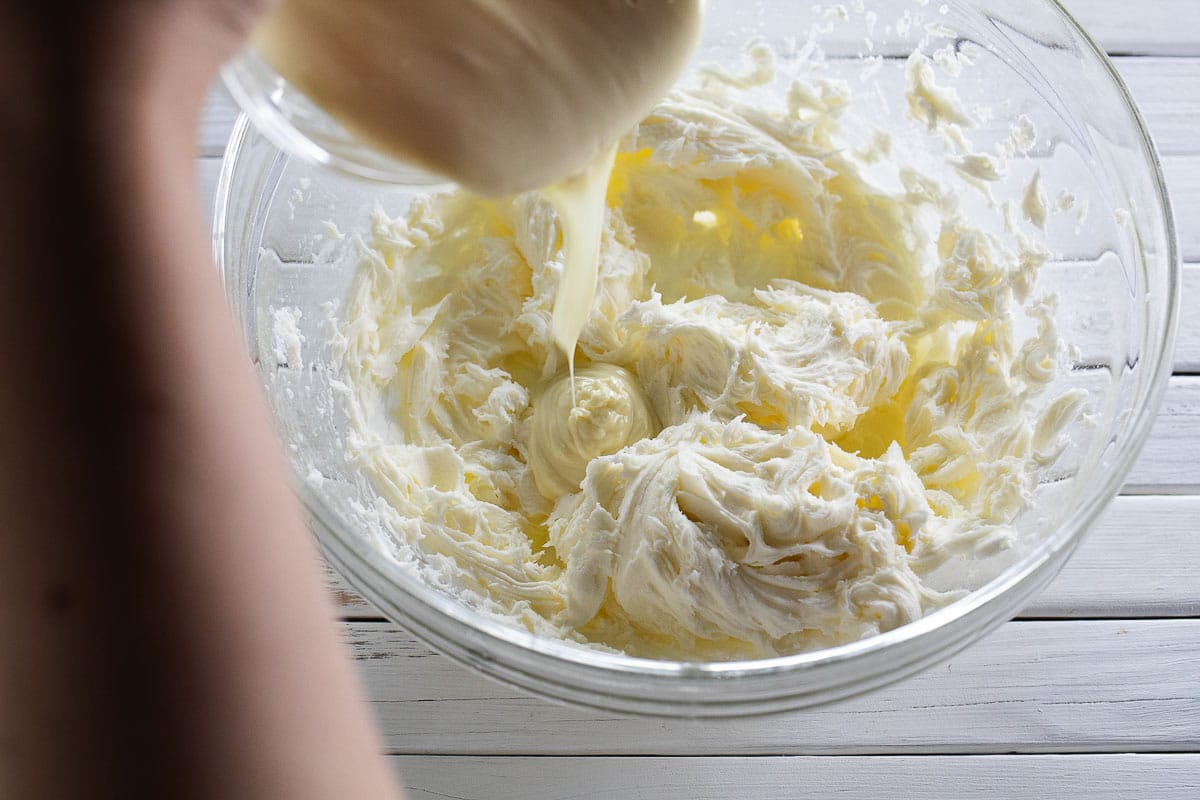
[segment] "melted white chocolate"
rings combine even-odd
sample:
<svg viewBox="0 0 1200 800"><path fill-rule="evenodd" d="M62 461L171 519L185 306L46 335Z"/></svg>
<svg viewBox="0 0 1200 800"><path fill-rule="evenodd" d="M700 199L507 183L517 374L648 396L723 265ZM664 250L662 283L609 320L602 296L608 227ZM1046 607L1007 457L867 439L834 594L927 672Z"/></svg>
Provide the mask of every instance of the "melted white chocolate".
<svg viewBox="0 0 1200 800"><path fill-rule="evenodd" d="M574 376L574 359L577 340L594 303L599 263L599 253L604 222L606 190L616 153L615 144L578 174L545 189L543 193L556 209L562 232L565 264L554 301L553 338L568 359L569 373Z"/></svg>

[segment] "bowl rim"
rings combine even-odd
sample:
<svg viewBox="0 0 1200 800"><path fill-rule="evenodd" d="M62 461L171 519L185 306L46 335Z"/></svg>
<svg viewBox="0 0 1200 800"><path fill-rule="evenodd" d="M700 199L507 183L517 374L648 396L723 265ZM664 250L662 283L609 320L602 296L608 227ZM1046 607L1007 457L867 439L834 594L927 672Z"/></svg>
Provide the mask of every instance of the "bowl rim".
<svg viewBox="0 0 1200 800"><path fill-rule="evenodd" d="M498 654L509 647L578 668L606 673L610 679L630 678L651 680L659 688L683 686L727 685L730 679L793 675L800 677L814 669L862 661L875 653L917 642L963 618L978 615L994 601L1041 575L1045 584L1055 573L1043 574L1048 565L1060 566L1090 526L1115 498L1148 437L1171 377L1180 306L1181 261L1176 225L1158 150L1130 91L1106 53L1058 0L1043 0L1061 18L1090 55L1104 67L1140 137L1141 155L1148 166L1164 225L1166 251L1158 267L1166 271L1168 294L1161 346L1144 380L1137 384L1137 406L1112 466L1093 480L1072 514L1027 554L988 583L956 601L917 620L864 639L824 649L762 659L711 661L652 659L594 649L572 642L541 637L501 622L427 586L397 562L382 557L363 535L339 533L338 516L293 467L297 490L315 524L317 537L340 569L362 579L361 571L367 571L371 588L381 579L426 611L453 620L479 636L474 645L448 649L448 654L508 683L530 688L531 684L497 669L497 661L543 686L554 681ZM234 174L245 152L248 137L258 135L243 112L235 124L229 140L215 194L213 245L222 281L228 278L225 249L226 217ZM405 609L354 582L355 588L407 626L424 629L423 639L436 639L441 646L460 640L432 632L411 609ZM654 700L643 691L633 695L656 709L745 702L700 696ZM980 628L963 633L957 649L986 634L1009 617L1001 615ZM583 688L584 696L565 697L573 702L613 709L611 703L589 702L608 693ZM938 659L948 657L952 649L938 649ZM864 692L890 679L863 686ZM569 689L557 693L561 698L571 693Z"/></svg>

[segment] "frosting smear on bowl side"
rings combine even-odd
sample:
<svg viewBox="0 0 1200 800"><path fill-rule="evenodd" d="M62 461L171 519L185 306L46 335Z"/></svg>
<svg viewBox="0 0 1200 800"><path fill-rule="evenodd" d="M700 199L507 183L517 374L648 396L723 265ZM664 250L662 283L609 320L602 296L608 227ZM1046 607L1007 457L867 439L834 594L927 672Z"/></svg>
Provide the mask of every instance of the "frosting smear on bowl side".
<svg viewBox="0 0 1200 800"><path fill-rule="evenodd" d="M1006 236L971 225L953 193L914 166L885 158L888 180L877 180L880 154L854 146L844 123L854 98L845 82L812 79L793 82L781 107L771 111L748 99L756 85L772 80L769 54L759 51L757 76L735 78L711 71L699 88L670 94L620 145L607 192L596 298L579 334L573 399L566 355L556 344L552 311L564 270L561 224L552 207L536 192L494 200L457 192L423 198L402 219L376 214L334 342L345 380L349 454L382 498L376 509L394 539L393 556L413 566L425 581L532 632L647 657L721 659L765 657L851 642L911 622L975 588L946 578L948 565L1003 554L1043 470L1065 446L1060 433L1083 405L1080 392L1045 397L1064 353L1045 302L1028 297L1044 254L1025 235ZM951 94L938 89L921 60L909 62L911 114L931 131L967 122ZM949 156L956 168L980 161L960 152ZM986 182L988 170L972 167L963 179Z"/></svg>

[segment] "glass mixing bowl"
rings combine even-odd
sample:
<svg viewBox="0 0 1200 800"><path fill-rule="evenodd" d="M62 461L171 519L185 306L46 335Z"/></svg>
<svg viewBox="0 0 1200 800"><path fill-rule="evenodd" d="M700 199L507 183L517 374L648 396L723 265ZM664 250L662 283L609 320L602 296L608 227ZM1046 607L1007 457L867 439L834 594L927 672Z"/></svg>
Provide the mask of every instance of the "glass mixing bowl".
<svg viewBox="0 0 1200 800"><path fill-rule="evenodd" d="M1055 321L1072 354L1058 385L1086 389L1090 413L1070 430L1071 446L1042 480L1034 506L1016 522L1025 546L1005 569L968 596L911 624L844 646L764 660L713 663L641 659L539 637L484 615L421 581L386 556L389 537L370 512L378 494L346 459L338 369L328 357L328 310L343 297L355 270L353 248L338 234L364 230L372 208L400 215L427 186L366 181L361 176L404 178L384 169L354 168L357 148L311 107L294 114L302 99L276 75L239 59L226 72L226 80L266 135L241 118L231 136L218 188L214 230L215 255L296 474L297 485L327 556L351 584L390 618L444 653L490 676L542 696L627 712L695 716L752 715L827 702L871 690L944 660L1012 616L1052 579L1119 488L1149 430L1168 377L1179 292L1179 257L1159 160L1130 95L1105 55L1058 3L1047 0L951 0L941 5L909 0L814 8L810 2L716 0L709 3L705 38L692 68L711 63L745 70L747 41L766 41L776 52L781 81L812 66L817 41L823 75L840 75L869 96L880 122L903 117L903 63L909 52L947 47L970 54L976 64L957 78L944 78L970 106L992 109L970 133L978 150L992 149L1008 135L1010 121L1024 114L1037 126L1037 140L1028 157L1012 161L1012 180L995 188L1002 195L1018 191L1035 169L1071 211L1047 225L1045 241L1057 257L1042 270L1040 287L1058 292Z"/></svg>

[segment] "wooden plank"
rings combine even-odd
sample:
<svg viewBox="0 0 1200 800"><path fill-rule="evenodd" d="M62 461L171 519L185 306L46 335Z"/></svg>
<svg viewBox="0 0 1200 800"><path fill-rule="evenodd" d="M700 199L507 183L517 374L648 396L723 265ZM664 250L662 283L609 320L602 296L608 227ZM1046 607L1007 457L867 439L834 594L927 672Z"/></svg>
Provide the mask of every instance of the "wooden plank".
<svg viewBox="0 0 1200 800"><path fill-rule="evenodd" d="M1200 616L1200 525L1200 497L1123 496L1115 499L1054 582L1021 612L1021 617L1064 618L1089 618L1176 617Z"/></svg>
<svg viewBox="0 0 1200 800"><path fill-rule="evenodd" d="M1195 154L1200 150L1195 134L1195 124L1200 115L1200 59L1196 58L1115 58L1114 62L1145 119L1160 154L1178 155Z"/></svg>
<svg viewBox="0 0 1200 800"><path fill-rule="evenodd" d="M1200 58L1164 58L1118 57L1113 60L1144 115L1161 154L1195 154L1200 151L1194 132L1194 122L1200 112ZM216 81L210 89L197 135L197 156L221 157L239 111L236 104L222 83Z"/></svg>
<svg viewBox="0 0 1200 800"><path fill-rule="evenodd" d="M234 124L240 112L239 108L219 78L210 87L202 115L199 129L197 133L197 155L201 156L220 157L223 153Z"/></svg>
<svg viewBox="0 0 1200 800"><path fill-rule="evenodd" d="M916 797L928 800L1040 800L1128 800L1137 796L1165 800L1193 800L1200 795L1200 754L1123 754L1117 755L971 756L920 757L900 756L669 758L640 757L593 757L584 759L544 757L396 756L391 759L407 789L409 800L574 800L616 798L632 800L794 800L799 797L857 800Z"/></svg>
<svg viewBox="0 0 1200 800"><path fill-rule="evenodd" d="M1088 534L1064 570L1047 589L1020 613L1023 618L1158 618L1200 616L1200 524L1200 497L1124 496L1117 499ZM342 619L382 619L381 614L327 566L325 580Z"/></svg>
<svg viewBox="0 0 1200 800"><path fill-rule="evenodd" d="M1174 359L1174 368L1175 372L1200 373L1200 314L1195 313L1200 306L1200 264L1184 264L1182 286L1182 300ZM1195 222L1200 226L1200 217Z"/></svg>
<svg viewBox="0 0 1200 800"><path fill-rule="evenodd" d="M211 232L214 212L214 203L217 185L221 169L222 161L220 157L201 157L196 159L196 172L198 180L199 197L198 201L206 231Z"/></svg>
<svg viewBox="0 0 1200 800"><path fill-rule="evenodd" d="M323 575L327 590L332 601L336 608L339 618L345 620L382 620L383 616L377 609L354 590L338 572L326 561L323 571Z"/></svg>
<svg viewBox="0 0 1200 800"><path fill-rule="evenodd" d="M1140 2L1125 0L1062 0L1064 4L1080 24L1109 54L1183 56L1200 55L1200 37L1195 33L1200 27L1200 5L1193 0L1144 0Z"/></svg>
<svg viewBox="0 0 1200 800"><path fill-rule="evenodd" d="M1170 198L1172 202L1181 257L1186 262L1200 262L1200 155L1177 155L1162 157L1162 164Z"/></svg>
<svg viewBox="0 0 1200 800"><path fill-rule="evenodd" d="M831 706L760 718L707 720L641 718L561 706L500 685L455 664L386 624L346 623L344 629L386 740L387 751L393 754L512 755L701 755L956 754L1066 752L1186 752L1200 749L1200 620L1106 621L1011 622L949 661L899 684Z"/></svg>
<svg viewBox="0 0 1200 800"><path fill-rule="evenodd" d="M1147 494L1200 494L1200 376L1175 376L1171 380L1158 416L1145 445L1126 482L1125 492Z"/></svg>

